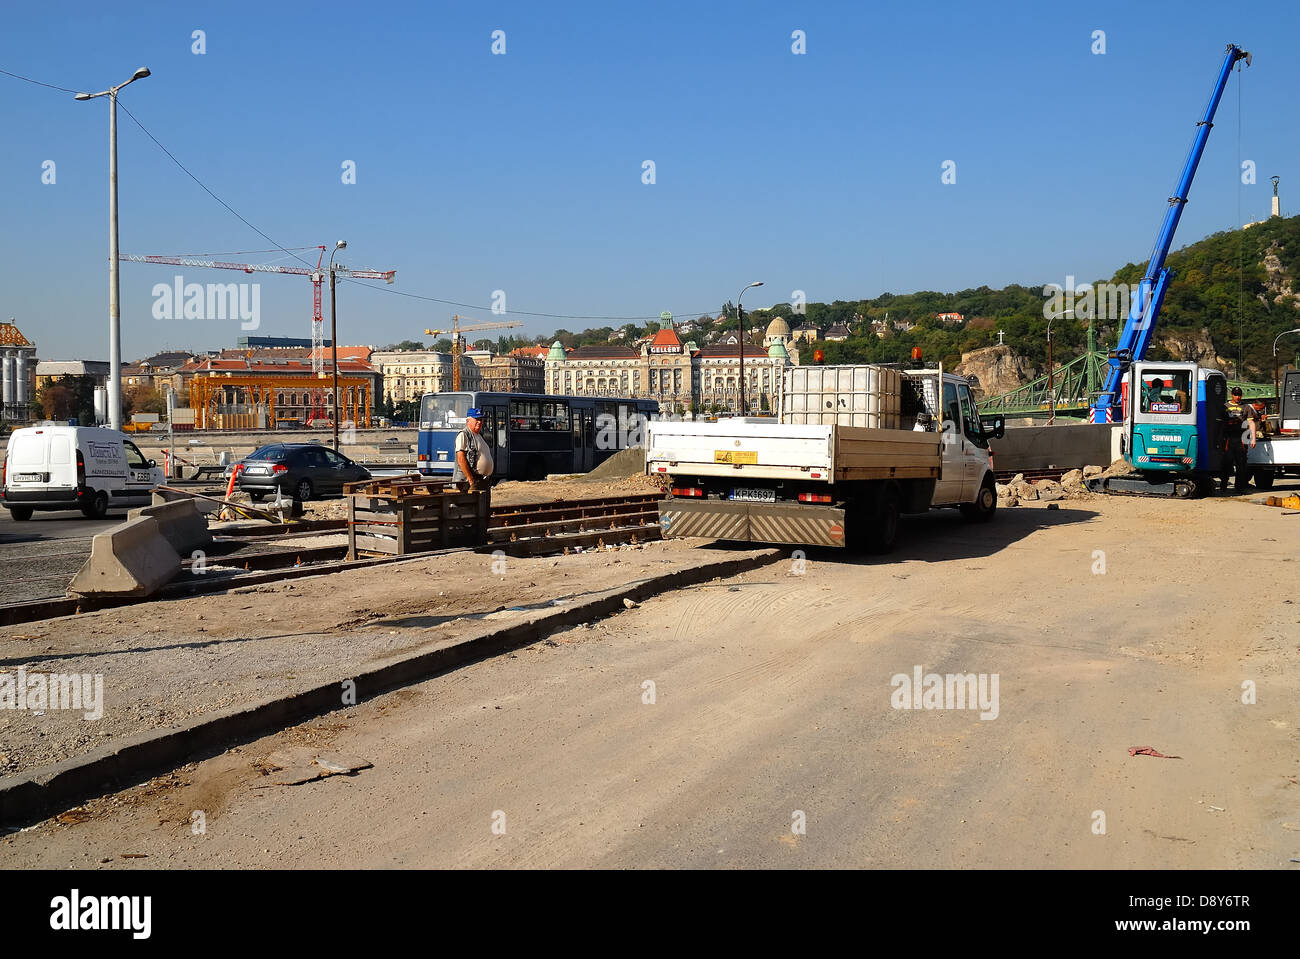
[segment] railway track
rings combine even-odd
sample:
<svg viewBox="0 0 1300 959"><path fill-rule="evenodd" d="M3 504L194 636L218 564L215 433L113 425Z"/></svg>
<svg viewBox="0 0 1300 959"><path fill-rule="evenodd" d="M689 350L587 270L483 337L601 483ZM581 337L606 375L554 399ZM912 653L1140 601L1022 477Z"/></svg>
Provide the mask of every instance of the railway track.
<svg viewBox="0 0 1300 959"><path fill-rule="evenodd" d="M388 558L345 561L346 545L294 545L283 541L347 532L347 521L339 519L214 530L214 546L205 560L202 573L189 558L183 561L182 575L153 597L103 600L91 600L58 596L0 605L0 627L89 610L199 594L308 575L324 575L384 563L418 559L432 553L418 553ZM494 507L490 512L487 544L458 550L490 553L500 550L514 556L546 555L628 543L641 543L661 538L657 504L663 495L654 493L629 496ZM275 536L275 544L260 542Z"/></svg>
<svg viewBox="0 0 1300 959"><path fill-rule="evenodd" d="M997 482L1005 484L1018 475L1022 475L1024 480L1028 482L1044 479L1049 479L1059 481L1065 473L1073 468L1045 468L1033 470L995 470L995 477Z"/></svg>
<svg viewBox="0 0 1300 959"><path fill-rule="evenodd" d="M500 549L511 555L534 555L656 539L660 538L658 503L663 494L655 493L634 496L496 507L490 511L488 529L489 549Z"/></svg>

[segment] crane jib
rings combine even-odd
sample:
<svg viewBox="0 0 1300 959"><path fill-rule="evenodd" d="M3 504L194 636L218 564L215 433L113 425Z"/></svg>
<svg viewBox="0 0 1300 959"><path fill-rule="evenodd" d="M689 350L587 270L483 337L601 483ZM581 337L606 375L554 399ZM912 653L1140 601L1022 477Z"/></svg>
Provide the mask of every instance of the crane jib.
<svg viewBox="0 0 1300 959"><path fill-rule="evenodd" d="M1113 422L1119 412L1119 385L1130 363L1144 358L1152 337L1166 291L1173 275L1165 263L1213 124L1213 119L1234 66L1243 58L1248 66L1252 63L1251 54L1230 43L1202 118L1197 124L1194 138L1177 184L1156 239L1140 289L1110 359L1107 377L1101 392L1093 403L1091 421L1095 423Z"/></svg>

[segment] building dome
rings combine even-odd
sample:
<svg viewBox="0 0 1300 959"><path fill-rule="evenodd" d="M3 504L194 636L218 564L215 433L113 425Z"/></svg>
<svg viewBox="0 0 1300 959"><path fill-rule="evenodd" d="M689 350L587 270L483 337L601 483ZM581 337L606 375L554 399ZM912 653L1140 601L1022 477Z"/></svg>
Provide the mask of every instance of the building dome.
<svg viewBox="0 0 1300 959"><path fill-rule="evenodd" d="M562 361L566 359L566 355L561 342L557 340L551 346L547 356L547 361Z"/></svg>
<svg viewBox="0 0 1300 959"><path fill-rule="evenodd" d="M768 352L769 358L784 361L790 358L783 341L777 340L770 345Z"/></svg>
<svg viewBox="0 0 1300 959"><path fill-rule="evenodd" d="M765 338L772 340L778 337L789 338L791 334L791 330L787 322L782 317L778 316L771 321L766 329Z"/></svg>

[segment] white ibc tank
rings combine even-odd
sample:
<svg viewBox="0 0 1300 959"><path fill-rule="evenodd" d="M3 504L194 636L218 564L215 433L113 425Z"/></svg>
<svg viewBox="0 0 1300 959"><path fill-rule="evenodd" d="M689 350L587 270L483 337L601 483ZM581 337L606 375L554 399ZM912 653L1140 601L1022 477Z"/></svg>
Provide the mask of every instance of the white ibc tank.
<svg viewBox="0 0 1300 959"><path fill-rule="evenodd" d="M866 365L795 367L785 372L780 415L782 422L800 425L835 425L874 428L899 429L901 374L894 368Z"/></svg>

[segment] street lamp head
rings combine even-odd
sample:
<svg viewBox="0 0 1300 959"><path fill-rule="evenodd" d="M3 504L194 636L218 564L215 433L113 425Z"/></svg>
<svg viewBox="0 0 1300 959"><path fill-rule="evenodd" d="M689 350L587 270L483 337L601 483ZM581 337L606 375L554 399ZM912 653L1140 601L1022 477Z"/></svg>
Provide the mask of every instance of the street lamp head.
<svg viewBox="0 0 1300 959"><path fill-rule="evenodd" d="M339 240L336 242L335 249L338 250L345 249L347 246L347 240Z"/></svg>
<svg viewBox="0 0 1300 959"><path fill-rule="evenodd" d="M80 101L93 99L93 95L86 93L76 93L73 98Z"/></svg>
<svg viewBox="0 0 1300 959"><path fill-rule="evenodd" d="M764 281L755 281L750 284L750 287L759 287L764 285Z"/></svg>
<svg viewBox="0 0 1300 959"><path fill-rule="evenodd" d="M134 73L131 79L133 80L145 78L151 76L151 71L146 67L139 67Z"/></svg>

